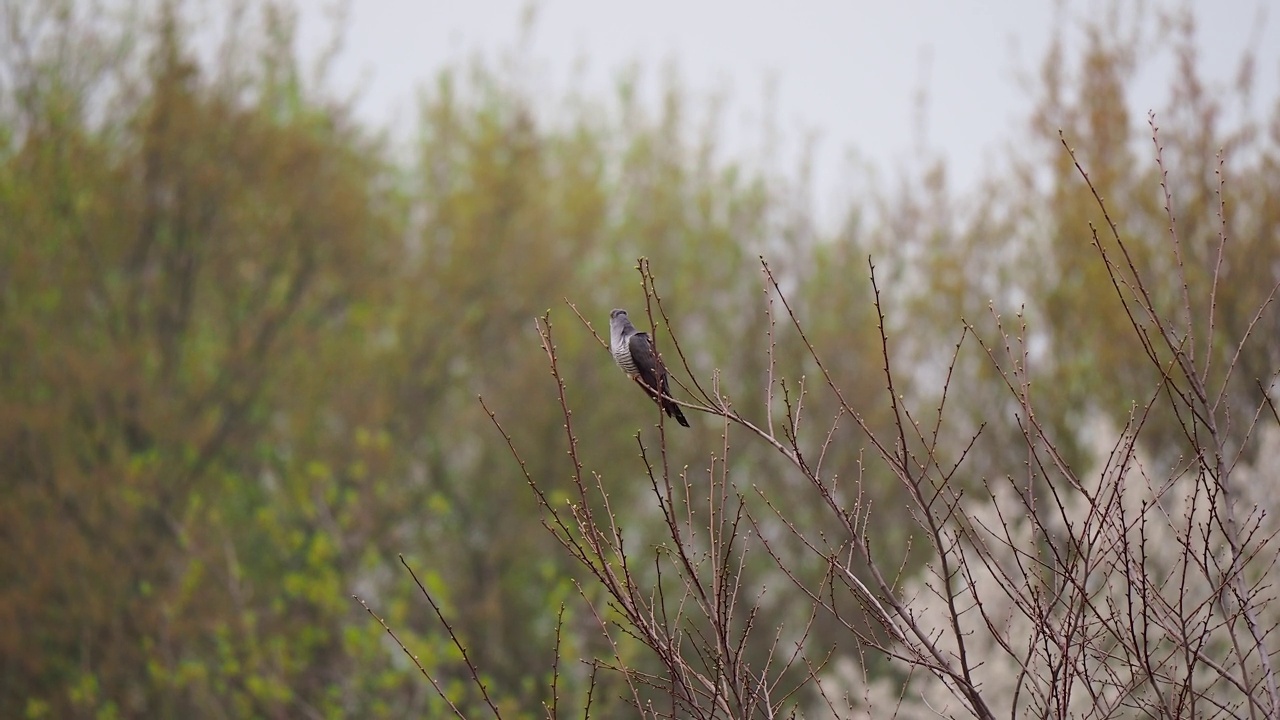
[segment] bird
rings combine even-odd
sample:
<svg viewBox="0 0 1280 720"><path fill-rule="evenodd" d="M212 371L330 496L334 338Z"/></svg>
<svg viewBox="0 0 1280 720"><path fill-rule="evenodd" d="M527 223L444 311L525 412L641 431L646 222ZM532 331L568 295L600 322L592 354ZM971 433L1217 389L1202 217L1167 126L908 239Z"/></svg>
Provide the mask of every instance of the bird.
<svg viewBox="0 0 1280 720"><path fill-rule="evenodd" d="M689 427L689 423L676 403L671 398L668 375L648 334L637 330L630 321L626 309L613 309L610 314L610 349L616 364L648 394L666 413L684 427Z"/></svg>

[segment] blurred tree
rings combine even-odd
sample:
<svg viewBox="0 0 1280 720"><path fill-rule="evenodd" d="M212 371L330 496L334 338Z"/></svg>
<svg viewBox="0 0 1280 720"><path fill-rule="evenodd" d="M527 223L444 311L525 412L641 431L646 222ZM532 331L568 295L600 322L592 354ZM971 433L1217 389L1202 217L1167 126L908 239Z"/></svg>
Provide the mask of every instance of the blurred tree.
<svg viewBox="0 0 1280 720"><path fill-rule="evenodd" d="M904 282L896 287L891 323L916 330L909 351L925 377L936 377L944 355L938 334L957 331L960 318L994 341L994 316L1003 314L1013 355L998 359L1007 370L1025 357L1030 392L1039 398L1039 420L1059 441L1058 447L1072 464L1085 464L1088 421L1099 412L1118 423L1146 401L1159 379L1122 313L1091 234L1091 224L1109 250L1107 221L1061 144L1072 146L1129 247L1135 267L1152 278L1187 278L1153 285L1158 312L1179 321L1169 331L1186 337L1187 318L1214 318L1212 334L1188 337L1197 358L1211 356L1209 384L1219 382L1237 348L1224 339L1242 337L1260 303L1280 279L1274 202L1278 134L1264 131L1280 117L1280 105L1267 122L1252 102L1254 53L1243 49L1236 84L1211 88L1198 76L1194 22L1188 9L1140 9L1116 3L1100 18L1062 25L1036 76L1036 105L1029 122L1030 142L1011 151L1012 172L992 175L974 197L953 198L939 165L930 165L920 183L905 183L899 194L880 197L878 210L888 223L872 232L878 253ZM1238 412L1230 432L1244 433L1280 351L1280 307L1267 305L1243 349L1230 389ZM1177 65L1167 109L1155 110L1159 153L1148 118L1131 112L1132 80L1154 56L1171 56ZM982 420L1017 412L1017 408L975 383L957 387L958 410L971 419L951 442L961 448ZM1020 444L996 428L980 446L984 474L1026 473ZM1180 424L1173 415L1157 413L1148 421L1156 429L1143 438L1157 458L1172 460L1187 448ZM995 369L984 357L962 360L964 374L989 379ZM1163 180L1173 201L1171 222ZM1216 285L1211 281L1220 262L1222 272ZM922 321L934 329L919 333Z"/></svg>
<svg viewBox="0 0 1280 720"><path fill-rule="evenodd" d="M8 141L0 171L0 214L4 215L0 443L5 457L0 604L10 621L1 635L4 716L176 716L197 708L214 715L342 714L366 705L385 660L355 674L359 661L384 656L375 641L342 632L341 620L352 617L341 581L366 562L364 537L376 535L386 519L371 494L354 492L347 468L380 460L386 448L353 444L360 412L338 416L343 391L328 379L361 359L366 327L358 313L377 294L399 220L373 199L384 169L377 148L344 121L342 111L307 100L287 62L287 36L264 39L263 66L245 87L219 83L192 61L175 6L118 27L68 2L49 10L9 4L4 25L23 46L6 69L19 98L3 119ZM77 50L105 43L119 50L85 78ZM268 5L263 17L278 29L289 22ZM149 47L146 63L132 62L142 47ZM323 436L341 438L336 453Z"/></svg>

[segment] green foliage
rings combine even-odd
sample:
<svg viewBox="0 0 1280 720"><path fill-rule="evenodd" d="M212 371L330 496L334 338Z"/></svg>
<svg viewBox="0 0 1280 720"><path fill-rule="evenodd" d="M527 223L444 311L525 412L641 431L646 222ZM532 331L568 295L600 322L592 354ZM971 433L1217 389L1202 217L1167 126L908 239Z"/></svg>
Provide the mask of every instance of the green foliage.
<svg viewBox="0 0 1280 720"><path fill-rule="evenodd" d="M92 83L146 88L134 103L124 94L97 119L66 112L55 73L74 70L49 59L53 82L33 83L23 105L4 119L11 142L1 169L0 214L6 216L2 362L5 400L0 425L5 450L3 604L15 619L4 632L4 706L60 716L171 716L193 707L235 716L267 715L298 706L336 716L365 703L367 680L388 664L382 647L340 633L353 614L345 598L351 580L377 560L364 552L380 515L347 475L346 468L379 460L378 453L335 438L350 432L332 422L342 396L328 378L351 362L366 330L346 315L346 306L375 289L399 220L373 205L373 188L388 174L374 145L344 124L338 111L272 112L273 86L256 86L257 97L221 86L190 60L177 18L166 14L154 28L146 63L105 65ZM87 35L113 30L69 15L63 22L63 53Z"/></svg>

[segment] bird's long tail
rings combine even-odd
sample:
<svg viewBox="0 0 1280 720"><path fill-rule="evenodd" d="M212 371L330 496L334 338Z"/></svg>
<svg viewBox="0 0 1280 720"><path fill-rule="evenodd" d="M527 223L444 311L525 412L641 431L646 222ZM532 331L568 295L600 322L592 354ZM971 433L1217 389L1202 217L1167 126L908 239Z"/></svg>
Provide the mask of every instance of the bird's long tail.
<svg viewBox="0 0 1280 720"><path fill-rule="evenodd" d="M683 414L680 407L674 402L664 397L661 402L663 409L668 416L672 417L681 425L685 427L689 427L689 423Z"/></svg>
<svg viewBox="0 0 1280 720"><path fill-rule="evenodd" d="M691 427L683 414L679 405L669 398L670 392L669 388L664 388L664 393L661 397L650 388L641 378L637 377L635 380L636 384L640 386L650 398L656 401L664 412L670 417L674 418L679 424L685 427Z"/></svg>

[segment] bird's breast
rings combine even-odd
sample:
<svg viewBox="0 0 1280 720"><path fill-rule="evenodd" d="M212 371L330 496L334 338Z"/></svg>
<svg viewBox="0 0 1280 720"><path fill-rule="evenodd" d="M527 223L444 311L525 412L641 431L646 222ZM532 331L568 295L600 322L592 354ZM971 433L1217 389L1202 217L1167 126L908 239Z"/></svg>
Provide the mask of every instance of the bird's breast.
<svg viewBox="0 0 1280 720"><path fill-rule="evenodd" d="M611 348L612 354L616 363L623 371L629 375L636 375L638 372L629 349L625 344L614 344Z"/></svg>

